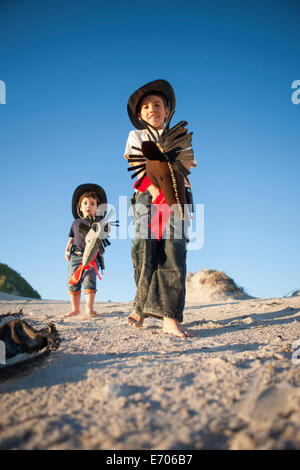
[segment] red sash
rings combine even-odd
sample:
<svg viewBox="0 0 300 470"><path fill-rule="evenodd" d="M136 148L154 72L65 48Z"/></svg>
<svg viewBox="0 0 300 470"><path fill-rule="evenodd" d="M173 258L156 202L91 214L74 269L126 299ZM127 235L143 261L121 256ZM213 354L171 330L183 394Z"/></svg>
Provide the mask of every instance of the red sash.
<svg viewBox="0 0 300 470"><path fill-rule="evenodd" d="M95 261L97 254L96 255L91 262L91 263L83 267L82 262L80 265L75 271L72 276L68 282L70 284L77 284L81 278L82 274L84 270L91 269L92 267L95 269L96 273L100 280L102 280L99 274L96 262Z"/></svg>
<svg viewBox="0 0 300 470"><path fill-rule="evenodd" d="M160 240L171 213L171 211L164 197L163 193L161 189L159 189L159 193L155 200L152 201L152 204L157 207L155 214L151 220L149 226L151 230L154 234L158 241ZM141 183L138 188L139 191L143 193L147 190L152 183L146 175L145 175ZM134 184L134 189L136 186L139 183L140 179Z"/></svg>

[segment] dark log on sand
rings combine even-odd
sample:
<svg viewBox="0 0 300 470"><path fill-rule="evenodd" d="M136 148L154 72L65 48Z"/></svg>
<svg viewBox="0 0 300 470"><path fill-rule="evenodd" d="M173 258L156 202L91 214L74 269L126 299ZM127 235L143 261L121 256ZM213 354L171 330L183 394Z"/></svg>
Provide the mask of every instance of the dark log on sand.
<svg viewBox="0 0 300 470"><path fill-rule="evenodd" d="M60 340L57 329L53 323L48 324L47 327L39 330L33 327L26 321L18 318L24 314L21 311L11 314L0 315L0 340L5 344L5 364L0 364L0 381L2 381L34 368L39 365L48 357L51 352L59 346Z"/></svg>

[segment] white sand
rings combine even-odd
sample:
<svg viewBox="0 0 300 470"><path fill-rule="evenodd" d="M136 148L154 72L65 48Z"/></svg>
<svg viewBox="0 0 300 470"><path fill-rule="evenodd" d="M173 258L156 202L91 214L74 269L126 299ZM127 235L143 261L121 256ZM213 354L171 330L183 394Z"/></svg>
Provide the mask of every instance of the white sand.
<svg viewBox="0 0 300 470"><path fill-rule="evenodd" d="M61 337L61 345L44 364L34 370L0 384L0 449L275 449L300 448L300 365L292 346L295 341L300 339L300 296L288 298L235 300L201 303L191 302L186 304L185 323L198 334L195 338L181 339L162 334L160 320L146 319L142 331L126 325L125 320L132 307L131 303L95 303L100 315L98 319L82 321L82 317L62 318L69 310L69 302L25 300L0 300L0 313L14 312L23 306L24 318L39 329L51 321L55 322Z"/></svg>

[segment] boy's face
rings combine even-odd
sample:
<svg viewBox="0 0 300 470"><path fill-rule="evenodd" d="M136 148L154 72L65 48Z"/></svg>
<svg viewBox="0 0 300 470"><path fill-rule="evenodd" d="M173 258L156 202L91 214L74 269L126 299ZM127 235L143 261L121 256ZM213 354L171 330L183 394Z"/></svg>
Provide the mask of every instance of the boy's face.
<svg viewBox="0 0 300 470"><path fill-rule="evenodd" d="M80 208L81 212L82 212L84 217L93 217L96 215L97 209L97 201L91 197L84 197L81 203Z"/></svg>
<svg viewBox="0 0 300 470"><path fill-rule="evenodd" d="M148 95L142 100L140 114L139 112L138 117L142 119L157 129L162 129L164 126L164 122L169 114L169 109L165 105L163 100L160 96L156 95Z"/></svg>

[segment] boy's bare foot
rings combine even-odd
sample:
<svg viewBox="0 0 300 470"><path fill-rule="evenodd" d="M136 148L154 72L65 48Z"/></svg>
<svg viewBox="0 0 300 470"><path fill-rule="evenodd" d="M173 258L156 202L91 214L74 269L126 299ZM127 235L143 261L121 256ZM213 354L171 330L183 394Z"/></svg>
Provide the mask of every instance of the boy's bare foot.
<svg viewBox="0 0 300 470"><path fill-rule="evenodd" d="M68 317L75 316L80 314L80 311L73 311L65 315L64 316L64 317Z"/></svg>
<svg viewBox="0 0 300 470"><path fill-rule="evenodd" d="M180 324L180 323L175 320L170 318L164 317L164 321L163 330L164 333L173 335L179 337L191 337L196 336L194 332L181 325Z"/></svg>
<svg viewBox="0 0 300 470"><path fill-rule="evenodd" d="M99 317L99 313L93 310L92 311L88 311L86 310L85 312L84 319L88 319L95 318Z"/></svg>
<svg viewBox="0 0 300 470"><path fill-rule="evenodd" d="M145 319L134 312L127 317L126 321L128 325L133 326L139 328L141 328L143 324L144 320Z"/></svg>

